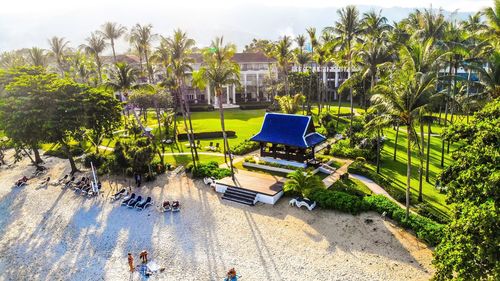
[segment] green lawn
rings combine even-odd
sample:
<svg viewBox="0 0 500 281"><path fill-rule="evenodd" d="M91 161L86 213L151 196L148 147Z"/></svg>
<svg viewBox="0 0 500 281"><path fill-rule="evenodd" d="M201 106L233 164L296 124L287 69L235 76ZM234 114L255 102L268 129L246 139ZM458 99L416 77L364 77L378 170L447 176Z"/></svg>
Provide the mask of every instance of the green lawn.
<svg viewBox="0 0 500 281"><path fill-rule="evenodd" d="M407 160L406 151L407 136L406 132L406 128L401 127L399 133L396 157L396 161L393 160L394 146L396 131L390 128L384 130L384 134L387 138L381 154L381 173L393 182L394 186L404 191L406 187L406 164ZM427 202L433 210L440 215L449 216L449 207L445 202L445 195L438 192L435 188L435 182L442 169L440 166L441 154L441 138L438 136L431 136L430 162L429 167L430 183L425 182L425 175L424 173L423 196L424 202ZM411 191L415 198L418 196L418 173L419 161L417 147L414 147L412 154L412 166ZM450 158L452 150L457 148L456 144L450 145L450 154L446 154L446 147L445 150L445 158L444 165L447 166L451 160ZM430 128L432 133L442 132L442 129L438 125L434 125ZM427 128L425 128L425 139L427 142ZM375 170L375 165L370 164L369 167ZM414 205L418 202L412 202Z"/></svg>

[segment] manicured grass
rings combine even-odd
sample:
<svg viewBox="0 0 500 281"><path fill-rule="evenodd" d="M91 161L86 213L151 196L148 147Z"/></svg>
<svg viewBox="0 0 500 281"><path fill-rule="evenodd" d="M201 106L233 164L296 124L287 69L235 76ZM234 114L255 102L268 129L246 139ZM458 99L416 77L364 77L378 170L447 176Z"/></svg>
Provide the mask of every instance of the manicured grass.
<svg viewBox="0 0 500 281"><path fill-rule="evenodd" d="M367 195L368 195L372 194L371 190L359 180L352 178L350 178L346 180L339 180L334 183L329 189L331 190L340 191L352 194Z"/></svg>
<svg viewBox="0 0 500 281"><path fill-rule="evenodd" d="M401 126L399 134L396 157L396 162L393 159L394 146L396 131L390 128L384 130L384 134L387 138L381 153L381 173L392 181L393 186L405 192L406 186L406 168L407 158L406 151L407 139L406 128ZM441 138L438 136L431 136L430 162L429 165L429 182L425 182L425 174L422 188L423 192L423 199L438 215L449 216L449 207L445 202L445 195L440 193L435 187L435 182L442 170L440 165L441 155ZM419 185L418 169L419 167L418 149L416 146L412 148L412 165L411 188L411 192L415 198L417 198ZM448 165L450 162L451 151L457 147L456 143L450 146L450 154L446 154L446 146L445 149L444 166ZM430 128L432 133L436 133L442 130L438 125L434 125ZM366 165L375 171L375 164ZM427 130L426 126L424 130L425 136L427 142ZM413 205L419 202L412 202Z"/></svg>

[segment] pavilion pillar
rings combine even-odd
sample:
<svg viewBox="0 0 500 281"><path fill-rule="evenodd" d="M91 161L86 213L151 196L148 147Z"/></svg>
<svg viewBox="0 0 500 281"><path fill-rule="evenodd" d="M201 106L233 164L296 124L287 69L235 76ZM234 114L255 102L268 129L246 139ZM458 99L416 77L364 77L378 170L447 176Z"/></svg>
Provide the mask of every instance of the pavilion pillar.
<svg viewBox="0 0 500 281"><path fill-rule="evenodd" d="M246 103L247 99L247 74L245 73L243 77L244 77L244 100Z"/></svg>
<svg viewBox="0 0 500 281"><path fill-rule="evenodd" d="M236 104L236 87L234 83L232 86L232 92L233 104Z"/></svg>
<svg viewBox="0 0 500 281"><path fill-rule="evenodd" d="M226 90L226 104L228 104L229 106L230 102L230 96L229 89L229 85L227 85Z"/></svg>
<svg viewBox="0 0 500 281"><path fill-rule="evenodd" d="M210 84L207 84L206 90L207 94L207 100L208 104L211 104L211 97L210 88Z"/></svg>
<svg viewBox="0 0 500 281"><path fill-rule="evenodd" d="M256 87L257 91L256 89L257 95L257 101L260 101L259 86L259 75L257 72L256 77Z"/></svg>

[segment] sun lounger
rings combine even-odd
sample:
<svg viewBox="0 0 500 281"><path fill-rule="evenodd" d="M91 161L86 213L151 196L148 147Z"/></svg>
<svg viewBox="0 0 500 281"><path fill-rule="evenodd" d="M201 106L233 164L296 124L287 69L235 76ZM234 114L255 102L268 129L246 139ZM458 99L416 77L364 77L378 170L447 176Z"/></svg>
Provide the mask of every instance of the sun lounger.
<svg viewBox="0 0 500 281"><path fill-rule="evenodd" d="M215 178L211 177L205 177L203 180L205 184L206 185L212 186L210 185L215 184Z"/></svg>
<svg viewBox="0 0 500 281"><path fill-rule="evenodd" d="M142 200L142 196L138 195L140 196L137 196L137 198L132 199L128 202L127 207L130 208L134 208L136 204Z"/></svg>
<svg viewBox="0 0 500 281"><path fill-rule="evenodd" d="M16 182L14 185L14 187L19 188L24 186L27 185L28 178L24 176L24 177L20 179L17 181Z"/></svg>
<svg viewBox="0 0 500 281"><path fill-rule="evenodd" d="M316 206L316 202L311 200L307 198L298 197L291 200L290 199L289 205L292 206L294 205L300 208L303 206L304 206L310 211L312 211Z"/></svg>
<svg viewBox="0 0 500 281"><path fill-rule="evenodd" d="M152 198L150 197L146 197L148 198L136 204L135 208L136 208L141 211L149 206L153 204Z"/></svg>
<svg viewBox="0 0 500 281"><path fill-rule="evenodd" d="M60 185L64 183L68 180L69 175L67 173L65 176L60 178L56 181L50 184L55 186L57 185Z"/></svg>
<svg viewBox="0 0 500 281"><path fill-rule="evenodd" d="M122 189L118 192L112 195L111 198L112 201L115 201L119 199L123 196L126 196L128 193L128 191L124 188Z"/></svg>
<svg viewBox="0 0 500 281"><path fill-rule="evenodd" d="M44 188L48 187L48 185L50 181L50 177L47 178L41 182L39 184L37 188L37 189Z"/></svg>
<svg viewBox="0 0 500 281"><path fill-rule="evenodd" d="M75 179L77 179L73 176L69 181L66 181L62 187L63 188L73 187L72 186L74 183L75 185Z"/></svg>
<svg viewBox="0 0 500 281"><path fill-rule="evenodd" d="M164 201L163 204L157 207L158 209L158 211L162 212L166 212L171 211L171 205L169 201Z"/></svg>
<svg viewBox="0 0 500 281"><path fill-rule="evenodd" d="M135 193L130 194L132 195L125 196L123 201L122 201L121 205L125 205L126 206L129 202L130 201L135 199L136 195Z"/></svg>
<svg viewBox="0 0 500 281"><path fill-rule="evenodd" d="M172 204L172 212L175 212L180 211L180 205L179 201L173 201Z"/></svg>

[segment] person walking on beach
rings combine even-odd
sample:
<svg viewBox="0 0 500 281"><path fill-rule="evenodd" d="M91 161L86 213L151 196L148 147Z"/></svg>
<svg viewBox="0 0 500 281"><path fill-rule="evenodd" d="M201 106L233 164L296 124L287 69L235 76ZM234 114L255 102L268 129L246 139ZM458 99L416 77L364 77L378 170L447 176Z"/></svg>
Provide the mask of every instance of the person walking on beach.
<svg viewBox="0 0 500 281"><path fill-rule="evenodd" d="M142 261L143 264L148 262L147 256L148 254L149 253L145 250L143 250L140 254L140 256L139 256Z"/></svg>
<svg viewBox="0 0 500 281"><path fill-rule="evenodd" d="M129 251L128 256L128 263L130 268L130 272L134 272L134 259L131 253Z"/></svg>
<svg viewBox="0 0 500 281"><path fill-rule="evenodd" d="M142 180L141 175L139 173L135 173L134 178L135 178L135 182L137 187L140 187Z"/></svg>

